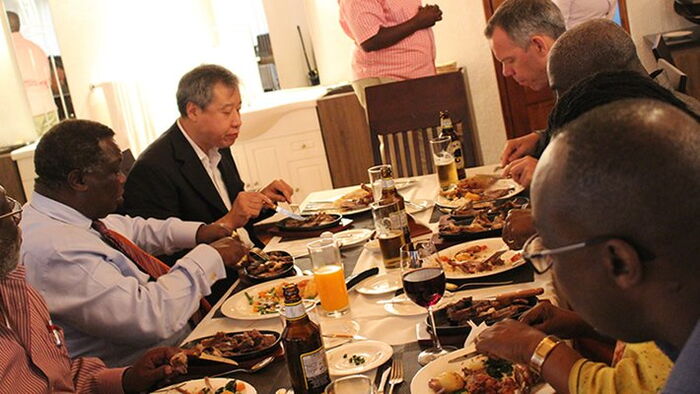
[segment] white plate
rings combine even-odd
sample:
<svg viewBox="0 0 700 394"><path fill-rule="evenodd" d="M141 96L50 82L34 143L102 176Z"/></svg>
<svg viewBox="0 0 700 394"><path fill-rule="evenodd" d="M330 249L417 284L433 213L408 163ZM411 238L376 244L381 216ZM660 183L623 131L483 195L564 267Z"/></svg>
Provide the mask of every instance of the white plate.
<svg viewBox="0 0 700 394"><path fill-rule="evenodd" d="M392 347L386 343L373 340L362 341L350 343L331 350L327 352L327 356L329 367L330 375L341 376L356 374L368 371L381 365L392 357L393 353ZM349 361L354 354L365 358L365 363L357 366Z"/></svg>
<svg viewBox="0 0 700 394"><path fill-rule="evenodd" d="M497 199L507 199L512 197L523 191L524 187L512 179L510 178L501 178L486 190L491 190L513 188L511 192ZM436 198L436 205L447 208L456 208L461 206L468 202L469 200L465 198L461 198L454 200L450 200L438 194Z"/></svg>
<svg viewBox="0 0 700 394"><path fill-rule="evenodd" d="M506 262L503 266L491 271L475 273L471 274L456 270L451 269L444 264L443 267L447 279L467 279L483 277L493 275L513 269L522 265L526 262L522 258L514 262L510 262L510 258L520 252L509 250L500 256ZM467 242L447 248L437 253L437 255L444 257L452 257L458 252L468 247L476 245L486 245L487 249L482 252L485 259L494 252L507 247L501 238L486 238ZM432 257L436 259L436 254Z"/></svg>
<svg viewBox="0 0 700 394"><path fill-rule="evenodd" d="M206 386L204 379L198 379L179 383L166 387L157 391L158 394L178 394L182 392L176 390L175 387L192 392L196 392L197 389L205 388ZM245 385L245 389L240 393L245 394L256 394L257 392L253 386L246 382L240 379L218 378L210 378L209 381L215 392L219 388L225 387L228 382L232 380L236 380L243 383Z"/></svg>
<svg viewBox="0 0 700 394"><path fill-rule="evenodd" d="M402 190L410 187L416 184L417 180L414 178L397 178L399 179L395 179L394 184L397 190Z"/></svg>
<svg viewBox="0 0 700 394"><path fill-rule="evenodd" d="M377 295L390 293L402 288L402 285L400 273L396 272L397 273L384 274L376 275L366 279L359 283L355 289L359 293L367 295Z"/></svg>
<svg viewBox="0 0 700 394"><path fill-rule="evenodd" d="M436 394L433 390L429 388L428 383L429 380L443 372L454 371L460 371L463 367L467 366L470 359L454 363L449 363L450 360L468 353L474 351L474 346L460 349L439 358L431 362L419 370L414 376L410 384L410 394ZM535 394L545 394L554 393L552 387L546 384L539 384L530 389L530 393ZM478 355L474 357L480 357Z"/></svg>
<svg viewBox="0 0 700 394"><path fill-rule="evenodd" d="M370 239L374 231L367 229L351 229L338 232L333 235L333 238L341 243L341 247L348 247L360 244Z"/></svg>
<svg viewBox="0 0 700 394"><path fill-rule="evenodd" d="M320 326L323 334L340 334L357 335L359 331L360 327L359 323L353 320L340 318L342 319L330 318L332 319L324 319L319 321ZM333 348L341 344L349 342L353 339L349 338L333 338L323 337L323 343L326 348Z"/></svg>
<svg viewBox="0 0 700 394"><path fill-rule="evenodd" d="M279 317L279 313L272 313L263 315L253 312L245 294L246 292L252 296L260 292L285 282L292 283L297 283L306 279L314 278L310 276L296 276L294 277L282 278L258 284L242 290L227 299L221 307L221 312L226 316L233 319L246 320L262 320ZM307 311L314 308L316 304L315 302L305 302Z"/></svg>
<svg viewBox="0 0 700 394"><path fill-rule="evenodd" d="M427 309L419 306L412 302L403 294L391 299L400 302L390 303L384 304L384 308L388 313L399 316L415 316L420 315L427 314Z"/></svg>
<svg viewBox="0 0 700 394"><path fill-rule="evenodd" d="M434 201L426 199L417 199L415 200L411 200L412 204L407 203L405 204L406 212L409 214L411 214L423 211L433 207L435 205Z"/></svg>

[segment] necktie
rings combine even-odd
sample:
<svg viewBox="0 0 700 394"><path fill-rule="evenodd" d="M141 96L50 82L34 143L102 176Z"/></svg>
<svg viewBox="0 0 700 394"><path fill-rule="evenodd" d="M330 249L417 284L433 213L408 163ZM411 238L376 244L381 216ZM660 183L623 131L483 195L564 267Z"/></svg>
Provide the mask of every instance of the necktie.
<svg viewBox="0 0 700 394"><path fill-rule="evenodd" d="M169 272L170 267L157 258L148 253L135 244L129 239L115 231L108 229L102 221L98 220L92 221L92 228L96 230L110 246L124 254L146 273L155 279ZM195 324L199 322L212 307L203 297L200 301L200 309L194 313L191 319Z"/></svg>

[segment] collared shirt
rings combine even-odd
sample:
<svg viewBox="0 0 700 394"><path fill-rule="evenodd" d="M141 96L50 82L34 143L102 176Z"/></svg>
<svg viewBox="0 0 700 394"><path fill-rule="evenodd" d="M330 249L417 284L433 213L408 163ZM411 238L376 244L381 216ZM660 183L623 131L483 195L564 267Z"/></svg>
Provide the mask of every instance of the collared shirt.
<svg viewBox="0 0 700 394"><path fill-rule="evenodd" d="M31 393L50 392L75 393L123 393L121 381L124 369L107 369L99 359L91 358L70 359L65 344L58 346L52 331L48 329L49 315L45 302L35 289L29 287L25 279L25 268L21 265L0 280L0 306L3 315L0 326L0 393ZM60 341L64 340L61 331L57 330Z"/></svg>
<svg viewBox="0 0 700 394"><path fill-rule="evenodd" d="M552 0L560 9L564 17L566 28L569 29L581 23L594 19L602 18L613 19L617 5L617 0Z"/></svg>
<svg viewBox="0 0 700 394"><path fill-rule="evenodd" d="M168 273L153 281L126 256L103 241L98 232L91 228L91 220L72 208L35 192L25 208L20 226L23 232L21 255L27 270L27 279L44 297L55 322L65 330L68 348L73 357L87 355L100 357L108 366L127 365L147 349L156 345L177 343L189 330L187 324L189 318L198 307L200 298L209 294L211 284L225 276L223 262L218 252L209 245L195 246L196 231L202 223L184 222L175 218L164 220L136 218L112 214L102 220L107 227L120 233L151 254L169 254L183 248L195 248L174 265Z"/></svg>
<svg viewBox="0 0 700 394"><path fill-rule="evenodd" d="M31 109L33 116L38 115L57 110L51 89L51 73L49 63L47 56L41 48L37 45L23 37L19 32L12 33L13 46Z"/></svg>
<svg viewBox="0 0 700 394"><path fill-rule="evenodd" d="M362 49L361 44L378 33L381 27L390 27L403 23L415 16L421 4L421 0L338 0L340 9L339 22L346 35L352 39L355 43L352 62L353 76L355 80L364 78L377 77L387 77L399 79L412 79L436 74L435 63L435 47L433 34L430 28L422 29L415 32L392 46L375 51L367 52Z"/></svg>
<svg viewBox="0 0 700 394"><path fill-rule="evenodd" d="M669 394L674 393L696 393L700 387L700 321L698 321L693 331L687 340L679 353L673 352L668 352L667 349L663 349L672 359L677 355L674 360L675 364L668 379L664 388L663 393Z"/></svg>
<svg viewBox="0 0 700 394"><path fill-rule="evenodd" d="M217 148L212 148L209 152L205 153L191 138L182 126L178 119L176 123L180 131L192 147L210 178L227 210L231 210L232 204L227 189L218 166L221 159L221 155ZM239 228L235 230L240 240L249 247L255 246L245 228Z"/></svg>

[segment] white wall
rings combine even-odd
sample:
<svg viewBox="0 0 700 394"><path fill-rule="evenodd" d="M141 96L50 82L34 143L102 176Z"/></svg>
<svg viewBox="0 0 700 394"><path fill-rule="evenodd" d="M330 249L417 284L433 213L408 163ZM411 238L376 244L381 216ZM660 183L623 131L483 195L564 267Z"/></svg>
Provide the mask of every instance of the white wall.
<svg viewBox="0 0 700 394"><path fill-rule="evenodd" d="M9 26L4 7L0 2L0 86L2 86L2 93L0 97L0 147L13 145L34 140L37 136L34 127L31 112L19 69L14 54Z"/></svg>
<svg viewBox="0 0 700 394"><path fill-rule="evenodd" d="M644 42L643 36L682 28L689 26L693 26L693 24L675 13L672 0L626 0L627 8L630 24L631 35L636 44L638 53L648 71L655 69L655 61L648 44Z"/></svg>
<svg viewBox="0 0 700 394"><path fill-rule="evenodd" d="M262 0L267 18L268 25L273 53L280 84L282 89L310 86L307 76L307 68L303 53L302 47L296 27L300 25L311 67L315 67L314 55L312 39L309 33L305 8L304 0ZM336 2L333 0L321 0L328 2Z"/></svg>
<svg viewBox="0 0 700 394"><path fill-rule="evenodd" d="M350 80L352 73L350 60L355 43L340 29L338 17L339 13L337 1L321 0L305 0L310 33L313 41L321 84L326 85L339 84Z"/></svg>

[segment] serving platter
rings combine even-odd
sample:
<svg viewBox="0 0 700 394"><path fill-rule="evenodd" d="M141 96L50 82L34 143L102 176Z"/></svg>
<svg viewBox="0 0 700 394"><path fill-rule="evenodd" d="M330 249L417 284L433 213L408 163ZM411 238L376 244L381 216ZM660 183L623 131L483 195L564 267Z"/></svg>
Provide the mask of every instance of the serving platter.
<svg viewBox="0 0 700 394"><path fill-rule="evenodd" d="M242 352L231 355L224 356L220 356L237 362L249 360L264 356L274 352L279 347L281 339L281 335L278 331L264 330L258 330L259 333L263 335L270 335L274 337L274 342L262 348L247 352ZM193 347L202 342L216 337L216 334L192 340L181 346L184 349L188 349ZM223 333L228 337L232 337L248 333L245 331L237 331L235 332L231 332ZM230 339L226 338L227 342Z"/></svg>
<svg viewBox="0 0 700 394"><path fill-rule="evenodd" d="M514 269L526 263L522 258L518 258L521 252L509 250L502 254L501 258L504 262L504 264L493 269L487 271L471 273L467 273L444 262L445 258L454 258L455 254L468 248L476 246L484 246L485 248L478 254L481 259L485 259L495 252L504 249L508 248L501 238L486 238L472 241L453 246L445 249L431 256L435 263L441 263L447 279L470 279L484 277L497 274Z"/></svg>
<svg viewBox="0 0 700 394"><path fill-rule="evenodd" d="M512 189L511 191L496 199L500 200L512 198L524 190L524 187L511 178L501 178L485 190L489 191L503 189ZM453 209L461 206L470 201L470 200L464 197L453 199L449 199L446 197L438 194L436 198L436 203L439 207Z"/></svg>
<svg viewBox="0 0 700 394"><path fill-rule="evenodd" d="M253 311L249 297L253 297L260 292L265 292L284 283L298 283L305 280L313 280L313 276L294 276L296 277L283 278L261 283L242 290L233 295L226 300L221 307L221 312L227 317L240 320L264 320L279 317L279 311L263 314ZM316 300L304 300L307 312L316 306ZM284 301L280 301L281 306Z"/></svg>

